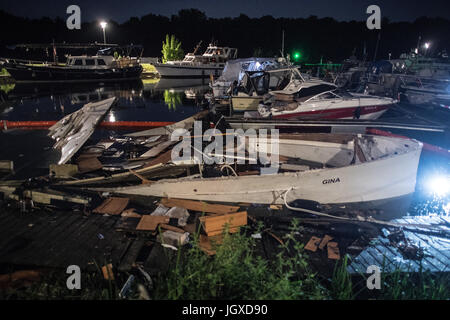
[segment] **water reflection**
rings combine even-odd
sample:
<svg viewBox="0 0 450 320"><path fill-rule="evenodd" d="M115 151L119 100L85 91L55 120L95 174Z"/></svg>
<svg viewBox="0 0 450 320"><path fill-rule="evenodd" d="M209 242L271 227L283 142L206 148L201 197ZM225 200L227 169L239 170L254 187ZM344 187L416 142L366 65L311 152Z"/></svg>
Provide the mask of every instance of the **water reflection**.
<svg viewBox="0 0 450 320"><path fill-rule="evenodd" d="M0 105L0 120L26 121L33 120L58 120L65 115L75 111L86 103L113 97L118 98L118 102L107 116L107 119L114 119L114 121L178 121L199 111L200 107L204 102L203 95L209 88L207 81L200 79L149 79L114 83L21 83L4 85L0 87L1 98Z"/></svg>

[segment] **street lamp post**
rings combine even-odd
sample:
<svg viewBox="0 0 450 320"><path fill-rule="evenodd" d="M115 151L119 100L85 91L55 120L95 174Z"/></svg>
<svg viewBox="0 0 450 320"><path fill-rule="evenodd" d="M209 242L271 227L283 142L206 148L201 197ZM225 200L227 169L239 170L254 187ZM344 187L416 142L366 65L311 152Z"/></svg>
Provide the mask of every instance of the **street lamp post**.
<svg viewBox="0 0 450 320"><path fill-rule="evenodd" d="M99 23L101 24L100 25L103 31L103 36L104 44L106 44L106 38L105 29L107 25L107 22L103 21Z"/></svg>
<svg viewBox="0 0 450 320"><path fill-rule="evenodd" d="M424 44L425 52L425 57L427 54L427 52L430 46L430 44L431 43L427 42Z"/></svg>

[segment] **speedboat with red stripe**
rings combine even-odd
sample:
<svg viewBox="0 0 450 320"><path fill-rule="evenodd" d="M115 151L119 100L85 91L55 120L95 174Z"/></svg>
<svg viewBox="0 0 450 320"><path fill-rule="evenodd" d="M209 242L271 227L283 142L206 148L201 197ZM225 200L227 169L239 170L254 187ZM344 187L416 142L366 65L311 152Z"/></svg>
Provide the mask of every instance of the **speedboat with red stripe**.
<svg viewBox="0 0 450 320"><path fill-rule="evenodd" d="M270 103L260 104L258 108L259 115L264 118L285 119L367 119L372 120L378 118L398 101L391 98L346 92L335 88L333 84L320 81L307 81L302 83L299 89L294 94L291 89L288 93L284 90L270 92L273 98L266 99Z"/></svg>

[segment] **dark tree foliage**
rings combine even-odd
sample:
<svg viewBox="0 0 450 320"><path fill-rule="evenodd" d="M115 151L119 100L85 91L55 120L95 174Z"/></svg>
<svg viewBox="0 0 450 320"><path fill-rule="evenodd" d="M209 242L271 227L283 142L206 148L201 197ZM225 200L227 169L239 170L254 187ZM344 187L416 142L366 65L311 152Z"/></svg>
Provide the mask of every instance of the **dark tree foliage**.
<svg viewBox="0 0 450 320"><path fill-rule="evenodd" d="M302 62L317 62L322 58L326 61L340 61L355 53L360 59L366 47L367 58L372 61L379 32L381 32L377 59L386 59L391 52L393 58L397 58L401 53L406 52L415 47L419 36L433 44L429 51L429 55L445 49L450 53L450 19L421 17L413 22L390 22L387 18L383 19L381 31L366 29L366 21L337 21L332 18L318 18L314 16L307 18L275 18L271 16L264 16L260 18L250 18L243 14L233 18L209 18L202 12L196 9L185 9L170 17L148 14L141 17L133 17L121 24L109 20L107 30L107 39L108 43L133 44L142 44L144 48L144 56L161 56L161 44L166 34L174 34L183 44L184 52L190 52L201 39L204 47L210 41L217 41L219 45L238 47L240 57L247 57L256 54L262 56L280 56L282 30L285 30L285 53L291 53L295 50L302 52ZM81 30L67 30L64 18L51 19L46 17L38 19L19 18L0 10L1 35L0 40L0 55L14 55L4 46L18 43L89 42L102 41L102 31L97 22L83 22Z"/></svg>

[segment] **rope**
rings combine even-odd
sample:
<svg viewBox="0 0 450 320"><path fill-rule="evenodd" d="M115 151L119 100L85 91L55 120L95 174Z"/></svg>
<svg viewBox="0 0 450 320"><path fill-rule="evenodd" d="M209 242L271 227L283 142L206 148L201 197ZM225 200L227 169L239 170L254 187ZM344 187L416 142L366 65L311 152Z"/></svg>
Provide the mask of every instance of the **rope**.
<svg viewBox="0 0 450 320"><path fill-rule="evenodd" d="M224 164L223 166L222 164L221 170L222 172L224 168L226 168L230 169L235 176L239 176L238 175L234 169L229 165L228 164Z"/></svg>
<svg viewBox="0 0 450 320"><path fill-rule="evenodd" d="M397 223L378 220L370 217L364 218L358 215L358 219L343 217L336 216L320 212L313 210L302 208L298 208L290 206L287 202L287 194L296 188L292 187L286 191L283 197L285 206L289 209L294 211L303 212L325 217L341 220L361 222L367 222L385 226L396 227L412 227L412 226L424 228L431 230L434 230L440 232L441 230L436 229L432 227L426 225L418 224L410 225L412 224L403 224Z"/></svg>

